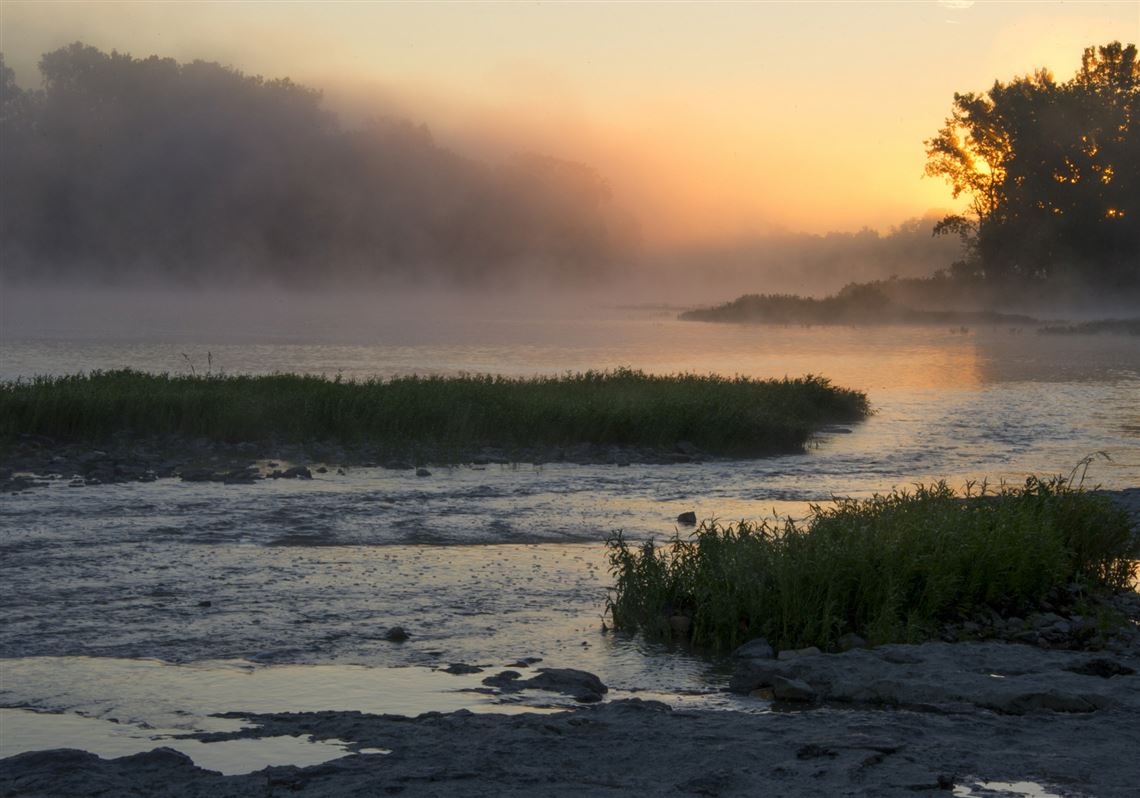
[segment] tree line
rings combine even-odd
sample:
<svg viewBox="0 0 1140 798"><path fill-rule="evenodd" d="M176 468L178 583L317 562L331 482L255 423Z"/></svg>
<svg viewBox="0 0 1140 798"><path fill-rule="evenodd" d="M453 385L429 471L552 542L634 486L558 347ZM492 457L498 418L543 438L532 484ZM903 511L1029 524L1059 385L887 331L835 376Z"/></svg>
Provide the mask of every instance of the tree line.
<svg viewBox="0 0 1140 798"><path fill-rule="evenodd" d="M1060 82L1045 68L1007 82L996 81L987 92L955 94L951 114L935 137L927 141L927 174L946 179L956 196L968 199L966 212L945 217L935 226L935 233L957 233L967 245L967 256L954 264L953 274L960 277L1003 284L1015 279L1060 284L1086 283L1105 288L1140 287L1140 136L1137 101L1140 96L1140 68L1135 44L1112 43L1084 50L1080 69L1068 81Z"/></svg>
<svg viewBox="0 0 1140 798"><path fill-rule="evenodd" d="M606 181L585 165L529 153L496 165L465 158L436 143L427 128L402 119L380 118L350 130L323 107L320 92L285 79L269 80L214 63L133 56L75 43L41 57L42 89L22 90L0 54L0 252L6 277L51 279L78 276L100 280L171 279L189 284L267 278L286 283L327 283L380 277L492 283L532 277L558 281L587 281L628 261L637 244L633 221L614 208Z"/></svg>

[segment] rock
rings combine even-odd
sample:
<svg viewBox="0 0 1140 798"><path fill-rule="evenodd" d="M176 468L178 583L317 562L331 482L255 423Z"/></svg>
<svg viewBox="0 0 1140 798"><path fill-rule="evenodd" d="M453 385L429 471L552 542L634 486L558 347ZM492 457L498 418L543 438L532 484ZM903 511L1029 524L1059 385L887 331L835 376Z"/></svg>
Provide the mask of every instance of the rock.
<svg viewBox="0 0 1140 798"><path fill-rule="evenodd" d="M483 668L465 663L451 663L448 667L441 669L446 673L454 675L459 675L474 674L483 672Z"/></svg>
<svg viewBox="0 0 1140 798"><path fill-rule="evenodd" d="M1045 710L1064 713L1088 713L1096 711L1099 707L1098 702L1087 696L1075 694L1053 689L1040 691L996 696L981 704L988 708L1005 714L1020 715Z"/></svg>
<svg viewBox="0 0 1140 798"><path fill-rule="evenodd" d="M791 702L811 703L815 701L818 696L815 690L808 684L801 680L779 676L775 676L773 680L772 691L776 700Z"/></svg>
<svg viewBox="0 0 1140 798"><path fill-rule="evenodd" d="M328 471L327 467L323 466L321 466L316 469L316 473L324 474L328 472Z"/></svg>
<svg viewBox="0 0 1140 798"><path fill-rule="evenodd" d="M420 467L416 469L415 474L418 477L431 477L431 472L426 468Z"/></svg>
<svg viewBox="0 0 1140 798"><path fill-rule="evenodd" d="M1136 671L1132 668L1105 658L1096 658L1080 664L1065 667L1064 670L1077 674L1107 678L1118 676L1133 675Z"/></svg>
<svg viewBox="0 0 1140 798"><path fill-rule="evenodd" d="M600 700L601 695L608 692L607 686L595 675L586 671L568 668L541 668L536 676L518 683L530 688L562 693L574 696L578 701L589 702Z"/></svg>
<svg viewBox="0 0 1140 798"><path fill-rule="evenodd" d="M803 657L818 655L822 653L819 647L811 646L805 648L790 650L781 650L777 658L782 661Z"/></svg>
<svg viewBox="0 0 1140 798"><path fill-rule="evenodd" d="M776 655L772 646L763 638L757 638L744 643L732 652L732 656L736 658L767 659L774 659Z"/></svg>
<svg viewBox="0 0 1140 798"><path fill-rule="evenodd" d="M347 475L347 471L346 469L342 467L338 467L335 474L339 475L344 476L342 475Z"/></svg>
<svg viewBox="0 0 1140 798"><path fill-rule="evenodd" d="M309 480L313 478L312 473L308 467L302 466L294 466L282 472L275 472L280 478L289 479L302 479Z"/></svg>
<svg viewBox="0 0 1140 798"><path fill-rule="evenodd" d="M697 521L696 515L694 511L687 511L678 515L676 519L678 523L689 525L695 525Z"/></svg>
<svg viewBox="0 0 1140 798"><path fill-rule="evenodd" d="M837 642L839 650L844 652L859 648L867 648L868 644L866 640L859 635L854 633L847 633L840 637Z"/></svg>
<svg viewBox="0 0 1140 798"><path fill-rule="evenodd" d="M521 678L521 674L517 671L511 670L504 670L497 674L483 679L482 683L491 687L510 688L511 684Z"/></svg>
<svg viewBox="0 0 1140 798"><path fill-rule="evenodd" d="M796 755L797 759L804 760L814 759L826 757L832 759L838 756L838 752L832 749L812 743L803 746L797 750Z"/></svg>
<svg viewBox="0 0 1140 798"><path fill-rule="evenodd" d="M402 627L397 625L387 629L383 636L383 639L393 642L403 642L410 638L410 634Z"/></svg>
<svg viewBox="0 0 1140 798"><path fill-rule="evenodd" d="M203 600L198 602L197 606L203 608L207 608L212 606L212 601L208 600Z"/></svg>

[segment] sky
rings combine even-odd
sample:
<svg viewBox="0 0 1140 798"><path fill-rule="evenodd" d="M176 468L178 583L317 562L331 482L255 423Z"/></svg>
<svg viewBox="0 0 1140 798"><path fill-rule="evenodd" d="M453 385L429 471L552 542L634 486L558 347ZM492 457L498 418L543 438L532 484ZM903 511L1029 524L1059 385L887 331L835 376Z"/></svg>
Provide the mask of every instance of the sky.
<svg viewBox="0 0 1140 798"><path fill-rule="evenodd" d="M248 73L292 79L325 90L326 101L349 123L372 114L399 114L427 123L440 143L488 160L530 150L590 164L609 179L617 202L635 212L647 243L667 246L746 237L777 231L852 231L868 226L884 231L907 218L956 207L945 184L923 176L925 140L934 135L949 112L954 91L975 91L1044 66L1063 79L1073 74L1087 45L1140 41L1140 2L1122 2L700 2L193 2L27 2L0 0L0 47L22 86L37 86L39 55L78 39L105 50L222 62Z"/></svg>

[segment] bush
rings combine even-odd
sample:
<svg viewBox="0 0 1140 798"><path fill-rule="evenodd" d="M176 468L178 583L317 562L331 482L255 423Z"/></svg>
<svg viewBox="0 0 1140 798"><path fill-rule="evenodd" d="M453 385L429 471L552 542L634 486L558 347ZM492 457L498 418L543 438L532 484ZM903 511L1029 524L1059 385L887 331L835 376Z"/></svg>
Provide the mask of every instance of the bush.
<svg viewBox="0 0 1140 798"><path fill-rule="evenodd" d="M1130 585L1139 553L1128 515L1105 496L1074 488L1062 477L1044 481L1030 477L1023 487L1003 487L993 495L970 484L960 496L943 482L862 500L840 499L827 508L814 505L804 525L788 520L782 524L705 522L689 537L659 548L652 540L635 546L618 534L608 542L611 569L616 583L607 606L616 628L638 629L655 638L669 636L671 615L689 616L692 642L723 651L754 637L764 637L780 648L833 647L841 636L852 631L874 643L915 642L931 638L943 623L964 619L983 609L1007 614L1029 611L1052 593L1075 582L1087 588L1123 589Z"/></svg>

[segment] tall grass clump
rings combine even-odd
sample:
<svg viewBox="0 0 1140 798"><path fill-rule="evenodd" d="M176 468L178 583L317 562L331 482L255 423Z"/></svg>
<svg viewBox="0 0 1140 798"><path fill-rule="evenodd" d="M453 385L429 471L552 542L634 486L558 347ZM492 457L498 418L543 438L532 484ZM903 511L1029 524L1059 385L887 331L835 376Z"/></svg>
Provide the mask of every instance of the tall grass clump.
<svg viewBox="0 0 1140 798"><path fill-rule="evenodd" d="M1102 495L1085 491L1060 477L1045 481L1030 477L1023 486L976 492L970 484L961 496L943 482L861 500L838 499L829 507L813 506L805 523L703 523L689 539L678 538L663 547L651 541L635 545L618 534L608 542L611 570L616 580L608 605L615 626L666 638L670 633L670 616L687 615L693 643L723 651L755 637L764 637L779 648L832 647L844 633L857 633L873 643L922 641L936 635L941 626L989 610L1006 616L1032 610L1051 594L1075 583L1085 589L1129 587L1140 551L1127 514Z"/></svg>
<svg viewBox="0 0 1140 798"><path fill-rule="evenodd" d="M671 448L683 440L713 455L750 455L800 450L820 425L861 420L870 413L864 393L835 387L823 377L769 380L685 374L655 376L626 368L547 377L517 378L482 375L411 377L357 381L287 374L252 376L152 374L126 370L0 383L0 442L31 433L61 441L95 442L112 436L204 438L224 442L294 442L334 441L352 444L374 444L393 450L460 451L488 445L509 449L586 444Z"/></svg>

